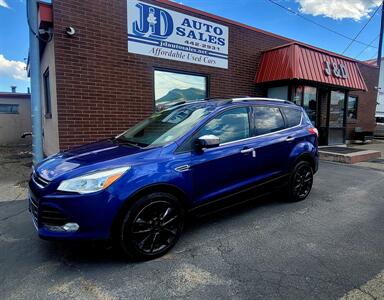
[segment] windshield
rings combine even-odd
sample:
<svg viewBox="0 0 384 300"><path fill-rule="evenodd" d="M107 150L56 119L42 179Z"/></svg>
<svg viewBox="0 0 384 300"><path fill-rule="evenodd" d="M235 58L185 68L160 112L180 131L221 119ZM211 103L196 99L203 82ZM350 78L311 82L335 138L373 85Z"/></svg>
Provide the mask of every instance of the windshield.
<svg viewBox="0 0 384 300"><path fill-rule="evenodd" d="M140 147L159 146L167 144L176 140L185 134L196 124L207 115L214 110L214 106L197 104L195 105L186 105L180 106L155 113L151 116L128 130L122 134L116 137L116 139L119 143L136 145Z"/></svg>

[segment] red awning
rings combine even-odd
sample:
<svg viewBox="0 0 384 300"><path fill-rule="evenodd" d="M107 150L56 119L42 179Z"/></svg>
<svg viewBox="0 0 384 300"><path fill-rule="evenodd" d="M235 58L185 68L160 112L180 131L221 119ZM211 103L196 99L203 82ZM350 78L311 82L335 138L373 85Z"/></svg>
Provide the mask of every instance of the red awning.
<svg viewBox="0 0 384 300"><path fill-rule="evenodd" d="M365 83L358 66L357 61L309 46L296 43L292 43L278 47L263 52L259 71L256 77L256 83L264 83L283 80L289 80L293 79L306 80L356 90L367 90Z"/></svg>

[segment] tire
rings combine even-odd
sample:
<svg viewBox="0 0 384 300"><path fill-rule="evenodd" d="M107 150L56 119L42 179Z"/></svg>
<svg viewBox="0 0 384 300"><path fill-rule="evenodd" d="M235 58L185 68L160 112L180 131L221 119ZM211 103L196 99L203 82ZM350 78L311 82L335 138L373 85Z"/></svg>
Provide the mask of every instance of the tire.
<svg viewBox="0 0 384 300"><path fill-rule="evenodd" d="M121 248L128 257L140 260L147 260L156 258L161 256L168 252L176 243L180 236L184 225L184 209L176 197L172 194L161 192L157 192L143 196L130 207L127 211L120 227L119 242Z"/></svg>
<svg viewBox="0 0 384 300"><path fill-rule="evenodd" d="M306 161L301 161L296 164L291 173L288 188L288 194L289 196L287 200L290 202L295 202L304 200L310 193L312 187L313 181L313 171L312 167L310 163Z"/></svg>

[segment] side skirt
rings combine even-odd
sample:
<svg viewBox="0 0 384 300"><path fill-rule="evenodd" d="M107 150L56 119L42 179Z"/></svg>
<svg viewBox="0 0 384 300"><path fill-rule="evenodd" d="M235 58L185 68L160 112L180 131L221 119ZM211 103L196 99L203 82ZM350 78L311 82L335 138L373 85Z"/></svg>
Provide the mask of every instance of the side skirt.
<svg viewBox="0 0 384 300"><path fill-rule="evenodd" d="M257 184L256 185L248 186L232 193L216 198L210 201L194 207L189 210L189 213L196 215L200 217L216 212L230 208L262 197L277 191L287 186L290 174L286 174Z"/></svg>

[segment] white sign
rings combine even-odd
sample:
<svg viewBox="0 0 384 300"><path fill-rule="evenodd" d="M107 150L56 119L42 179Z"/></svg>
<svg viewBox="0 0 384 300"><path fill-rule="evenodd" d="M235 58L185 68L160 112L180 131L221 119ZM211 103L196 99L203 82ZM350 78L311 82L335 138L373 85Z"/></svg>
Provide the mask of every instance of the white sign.
<svg viewBox="0 0 384 300"><path fill-rule="evenodd" d="M127 0L128 40L128 52L162 58L228 69L228 27L215 23L211 22L139 1L135 0Z"/></svg>

